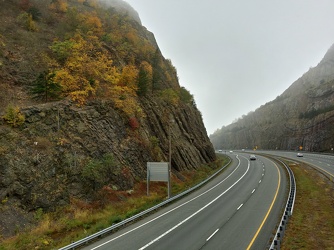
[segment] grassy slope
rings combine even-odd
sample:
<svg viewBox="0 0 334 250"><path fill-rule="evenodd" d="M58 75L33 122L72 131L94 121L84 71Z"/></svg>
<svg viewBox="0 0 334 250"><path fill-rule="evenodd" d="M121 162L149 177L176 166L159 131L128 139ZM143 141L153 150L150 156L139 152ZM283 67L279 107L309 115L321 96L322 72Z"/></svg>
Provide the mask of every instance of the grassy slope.
<svg viewBox="0 0 334 250"><path fill-rule="evenodd" d="M40 221L38 225L30 230L25 232L21 232L13 238L0 241L0 250L51 249L58 248L71 243L103 229L132 216L153 206L161 202L166 198L167 192L167 187L165 183L159 183L153 182L150 186L150 196L146 197L146 183L138 183L132 192L108 190L100 200L102 202L95 204L88 204L78 200L72 200L71 205L58 210L53 213L44 214L43 211L37 211L34 217ZM226 156L217 161L216 165L199 167L196 171L185 171L178 174L182 177L183 181L173 175L172 182L172 190L173 194L179 193L197 184L218 170L217 166L224 166L229 160Z"/></svg>
<svg viewBox="0 0 334 250"><path fill-rule="evenodd" d="M297 186L296 201L293 215L288 223L286 233L283 239L283 244L281 249L285 250L296 249L334 249L334 184L321 174L304 164L298 165L290 165L295 175Z"/></svg>

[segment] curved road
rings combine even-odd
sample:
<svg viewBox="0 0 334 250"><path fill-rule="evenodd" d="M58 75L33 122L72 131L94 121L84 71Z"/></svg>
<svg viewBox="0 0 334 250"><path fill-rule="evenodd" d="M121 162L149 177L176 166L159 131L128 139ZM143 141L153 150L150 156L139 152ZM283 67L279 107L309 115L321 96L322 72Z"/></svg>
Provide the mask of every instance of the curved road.
<svg viewBox="0 0 334 250"><path fill-rule="evenodd" d="M270 244L269 240L281 215L281 210L285 203L287 181L283 170L274 163L261 155L256 161L248 161L248 154L242 154L237 155L231 154L234 162L225 171L198 190L151 215L122 229L115 233L83 249L97 249L101 250L112 249L219 249L266 249Z"/></svg>
<svg viewBox="0 0 334 250"><path fill-rule="evenodd" d="M256 151L260 153L272 154L270 155L280 156L300 161L310 165L321 170L333 180L334 178L334 156L332 155L319 154L311 153L304 153L303 151L303 157L297 157L297 152L274 151L273 151Z"/></svg>

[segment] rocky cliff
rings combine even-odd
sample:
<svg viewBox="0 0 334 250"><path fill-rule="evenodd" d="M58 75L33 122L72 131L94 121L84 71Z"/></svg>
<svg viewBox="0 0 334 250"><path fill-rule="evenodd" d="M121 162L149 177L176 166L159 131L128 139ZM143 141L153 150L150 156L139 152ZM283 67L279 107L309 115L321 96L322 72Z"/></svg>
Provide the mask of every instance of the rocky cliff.
<svg viewBox="0 0 334 250"><path fill-rule="evenodd" d="M69 203L71 198L82 199L88 202L99 198L99 191L106 187L115 190L131 190L135 184L146 180L146 163L150 161L169 161L169 142L171 142L172 171L177 177L180 170L192 170L215 161L216 157L199 112L190 93L179 85L175 68L161 54L152 33L142 26L135 12L131 10L135 18L129 17L122 6L120 13L118 5L115 8L96 6L96 1L42 1L36 0L26 1L12 0L1 3L0 18L3 24L0 28L0 183L0 235L8 236L14 233L12 229L24 227L36 210L50 211ZM70 92L65 84L76 77L78 86L84 82L89 86L87 93L84 88ZM42 99L32 99L31 88L36 90L36 86L42 89ZM99 64L102 69L91 67L102 58L108 63L112 63L112 67L104 68L105 63ZM55 98L51 97L51 88L57 86L62 89ZM79 94L83 98L81 104L75 99ZM81 56L85 56L86 61L80 63ZM91 65L82 72L81 67ZM118 4L122 1L107 1ZM54 82L58 75L60 81Z"/></svg>
<svg viewBox="0 0 334 250"><path fill-rule="evenodd" d="M240 119L236 122L215 132L210 138L216 148L246 148L251 149L255 148L266 149L298 150L301 148L308 151L329 152L333 152L334 143L332 139L334 135L334 130L333 126L334 118L334 46L332 46L318 65L310 70L292 84L282 95L278 96L275 100L264 105Z"/></svg>

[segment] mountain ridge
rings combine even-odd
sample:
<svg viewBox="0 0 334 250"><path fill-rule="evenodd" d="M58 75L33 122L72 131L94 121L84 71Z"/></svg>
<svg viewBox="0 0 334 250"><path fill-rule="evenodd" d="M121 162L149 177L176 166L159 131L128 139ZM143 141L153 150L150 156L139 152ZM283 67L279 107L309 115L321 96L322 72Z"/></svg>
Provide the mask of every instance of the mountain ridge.
<svg viewBox="0 0 334 250"><path fill-rule="evenodd" d="M210 138L216 149L221 148L244 148L253 149L257 148L266 149L297 150L301 149L309 151L328 152L332 152L333 143L330 139L334 134L331 124L334 118L334 45L332 45L321 60L316 67L310 69L294 82L279 96L274 100L263 105L256 110L243 117L236 122L220 129L215 132Z"/></svg>

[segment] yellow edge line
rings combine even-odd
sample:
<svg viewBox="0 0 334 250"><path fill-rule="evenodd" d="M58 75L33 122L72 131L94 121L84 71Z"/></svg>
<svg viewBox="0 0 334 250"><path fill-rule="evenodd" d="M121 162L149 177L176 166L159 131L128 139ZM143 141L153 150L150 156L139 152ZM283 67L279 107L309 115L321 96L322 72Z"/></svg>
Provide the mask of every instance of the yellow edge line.
<svg viewBox="0 0 334 250"><path fill-rule="evenodd" d="M279 176L278 183L278 184L274 198L272 202L268 211L256 233L252 239L252 240L248 246L247 249L248 250L251 248L258 235L267 219L272 209L277 197L280 185L281 179L280 171L279 170L278 166L274 163L278 171Z"/></svg>

